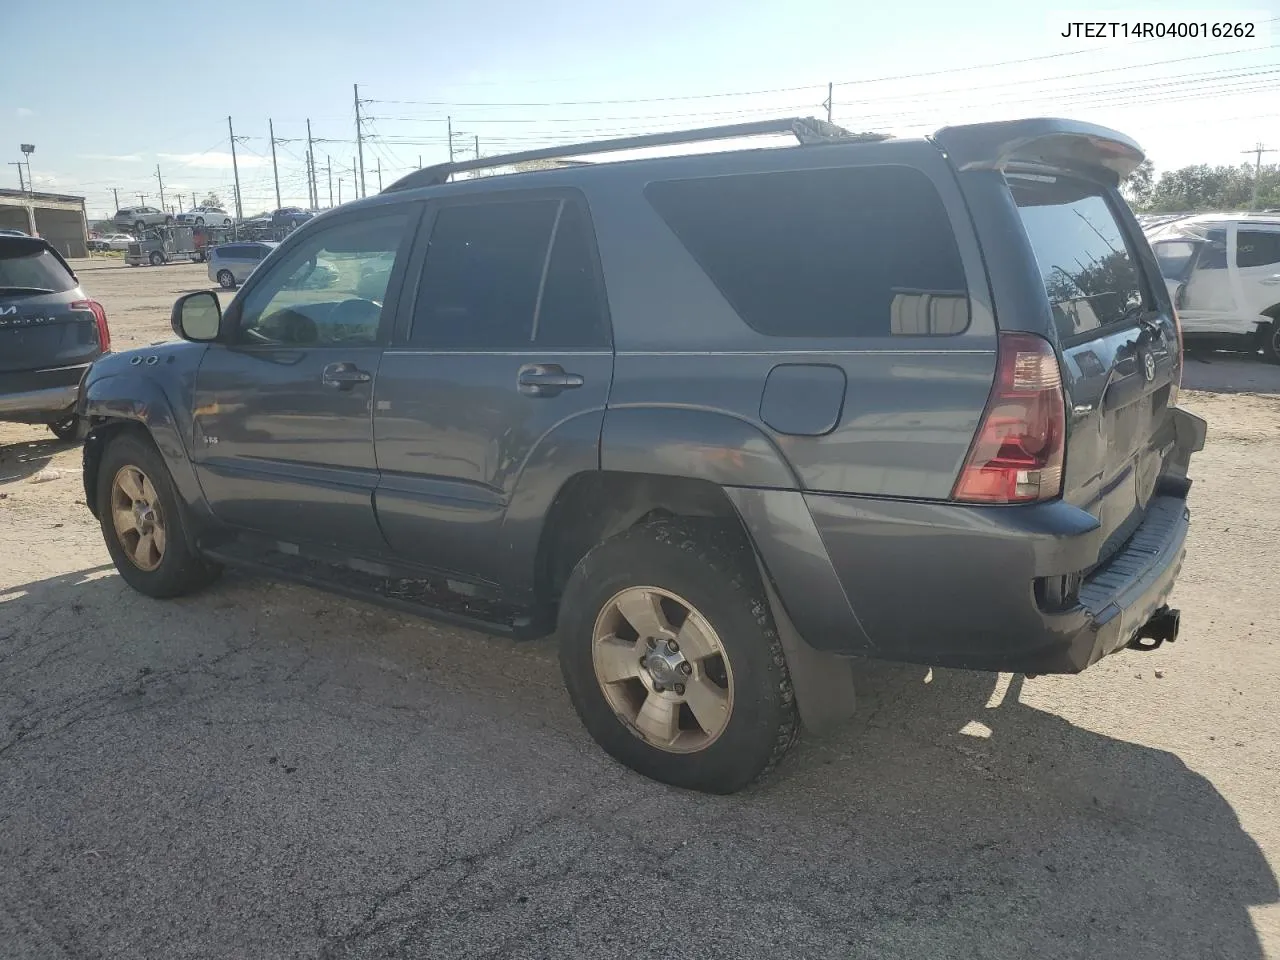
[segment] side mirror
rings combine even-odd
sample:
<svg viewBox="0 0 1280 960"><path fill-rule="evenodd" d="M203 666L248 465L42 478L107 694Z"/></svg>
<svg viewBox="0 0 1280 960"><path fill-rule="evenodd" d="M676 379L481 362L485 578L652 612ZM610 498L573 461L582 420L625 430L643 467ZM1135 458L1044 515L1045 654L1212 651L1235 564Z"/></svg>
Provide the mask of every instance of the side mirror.
<svg viewBox="0 0 1280 960"><path fill-rule="evenodd" d="M222 320L222 311L217 295L207 291L200 291L182 296L175 302L171 315L171 326L176 334L186 340L201 343L213 342L217 339L221 330Z"/></svg>

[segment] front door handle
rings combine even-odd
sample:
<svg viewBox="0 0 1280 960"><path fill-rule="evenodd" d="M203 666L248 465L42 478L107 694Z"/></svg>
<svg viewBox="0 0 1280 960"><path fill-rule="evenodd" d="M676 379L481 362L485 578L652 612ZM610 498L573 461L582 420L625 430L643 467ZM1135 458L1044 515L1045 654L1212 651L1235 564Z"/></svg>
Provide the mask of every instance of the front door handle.
<svg viewBox="0 0 1280 960"><path fill-rule="evenodd" d="M369 372L358 369L353 362L335 362L324 366L322 373L322 385L339 390L349 390L357 384L369 382L373 377Z"/></svg>
<svg viewBox="0 0 1280 960"><path fill-rule="evenodd" d="M555 396L563 390L581 387L584 383L584 379L581 375L567 372L558 364L528 364L520 368L517 379L518 389L526 395L541 397Z"/></svg>
<svg viewBox="0 0 1280 960"><path fill-rule="evenodd" d="M1264 279L1260 282L1267 285L1276 285L1280 284L1280 274L1277 274Z"/></svg>

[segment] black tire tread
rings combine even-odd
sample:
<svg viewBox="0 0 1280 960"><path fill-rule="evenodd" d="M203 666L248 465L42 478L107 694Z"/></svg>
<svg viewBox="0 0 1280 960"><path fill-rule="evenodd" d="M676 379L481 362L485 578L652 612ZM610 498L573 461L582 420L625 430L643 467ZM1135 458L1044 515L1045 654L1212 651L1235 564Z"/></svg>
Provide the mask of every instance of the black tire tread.
<svg viewBox="0 0 1280 960"><path fill-rule="evenodd" d="M628 550L632 544L663 543L686 553L700 566L716 574L755 619L767 658L774 668L780 712L773 743L762 765L747 776L719 785L701 784L697 788L727 793L733 792L766 775L779 763L799 736L801 725L792 682L784 651L759 574L752 548L743 531L735 523L709 518L675 517L637 525L597 545L579 563L570 579L562 603L574 604L576 595L594 579L593 569L602 555ZM573 639L562 632L562 645Z"/></svg>

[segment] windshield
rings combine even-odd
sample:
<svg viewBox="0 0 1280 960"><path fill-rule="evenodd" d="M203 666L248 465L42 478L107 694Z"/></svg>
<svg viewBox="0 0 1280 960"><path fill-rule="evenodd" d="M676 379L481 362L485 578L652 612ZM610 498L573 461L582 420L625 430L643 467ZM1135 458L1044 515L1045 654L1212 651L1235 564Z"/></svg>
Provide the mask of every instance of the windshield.
<svg viewBox="0 0 1280 960"><path fill-rule="evenodd" d="M35 239L13 238L0 238L0 294L9 289L37 290L51 292L64 292L74 288L77 282L57 257L41 242Z"/></svg>
<svg viewBox="0 0 1280 960"><path fill-rule="evenodd" d="M1067 340L1128 319L1143 303L1143 290L1140 272L1113 212L1099 187L1081 181L1055 177L1009 177L1009 184L1037 261L1060 339Z"/></svg>

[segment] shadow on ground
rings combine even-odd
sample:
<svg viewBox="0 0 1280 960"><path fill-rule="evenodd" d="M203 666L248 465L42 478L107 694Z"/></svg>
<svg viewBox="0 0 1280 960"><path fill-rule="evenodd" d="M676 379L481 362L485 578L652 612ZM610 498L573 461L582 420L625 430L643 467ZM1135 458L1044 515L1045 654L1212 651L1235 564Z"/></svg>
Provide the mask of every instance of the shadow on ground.
<svg viewBox="0 0 1280 960"><path fill-rule="evenodd" d="M1223 393L1258 393L1269 394L1280 393L1280 365L1266 362L1258 355L1219 351L1192 353L1188 355L1183 374L1182 385L1184 389Z"/></svg>
<svg viewBox="0 0 1280 960"><path fill-rule="evenodd" d="M4 444L0 444L0 485L25 479L38 472L48 465L53 456L60 452L79 446L79 441L63 441L51 436L47 439L29 440Z"/></svg>
<svg viewBox="0 0 1280 960"><path fill-rule="evenodd" d="M551 645L520 645L432 627L310 591L229 576L200 597L162 604L138 596L100 569L16 587L0 595L0 930L9 958L74 956L559 957L1071 957L1088 958L1263 957L1247 908L1277 901L1276 878L1221 793L1172 754L1089 731L1019 702L1019 682L1001 692L991 675L862 664L859 717L832 739L802 742L769 780L734 798L688 794L647 781L611 763L584 735L561 692Z"/></svg>

